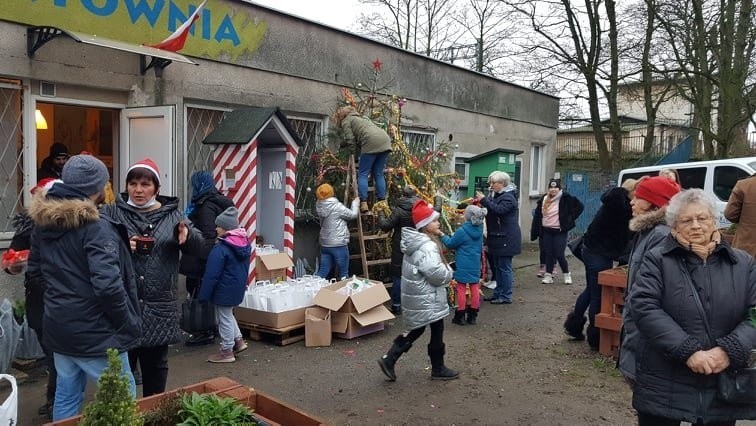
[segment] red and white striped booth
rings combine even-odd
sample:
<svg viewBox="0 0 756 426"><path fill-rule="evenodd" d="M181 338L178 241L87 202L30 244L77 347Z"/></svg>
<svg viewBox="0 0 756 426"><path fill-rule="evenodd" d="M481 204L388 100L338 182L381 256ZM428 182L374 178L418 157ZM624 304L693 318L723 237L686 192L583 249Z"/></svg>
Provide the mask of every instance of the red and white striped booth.
<svg viewBox="0 0 756 426"><path fill-rule="evenodd" d="M244 108L225 113L220 123L204 140L203 144L216 145L213 154L213 174L219 190L233 200L239 211L240 225L246 228L253 244L260 236L265 244L272 245L293 259L293 249L295 201L295 164L300 141L284 114L277 108ZM255 282L255 255L253 251L248 282ZM288 268L287 275L292 277L292 269Z"/></svg>

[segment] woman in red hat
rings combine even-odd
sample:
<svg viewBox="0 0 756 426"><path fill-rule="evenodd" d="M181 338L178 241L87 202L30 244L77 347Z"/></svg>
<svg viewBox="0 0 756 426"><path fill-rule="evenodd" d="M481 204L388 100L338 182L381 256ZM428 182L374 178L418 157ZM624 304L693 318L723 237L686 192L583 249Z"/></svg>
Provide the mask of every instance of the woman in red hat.
<svg viewBox="0 0 756 426"><path fill-rule="evenodd" d="M628 305L627 297L634 282L637 278L637 273L645 253L657 245L669 235L670 229L665 222L666 207L672 197L680 191L680 185L664 176L642 177L636 185L634 196L631 202L633 218L630 220L629 227L635 234L628 265L628 275L625 307L623 311L623 326L618 365L621 372L627 381L632 384L635 380L636 360L636 350L639 344L640 337Z"/></svg>
<svg viewBox="0 0 756 426"><path fill-rule="evenodd" d="M161 183L159 169L154 161L148 158L137 162L128 168L126 178L127 192L119 195L115 204L102 206L101 213L124 225L127 229L131 242L132 259L137 280L142 319L142 337L141 346L129 352L130 365L133 371L139 365L142 375L144 397L164 392L168 373L168 345L180 342L180 334L177 308L179 253L186 252L196 255L201 254L204 244L202 234L196 229L184 223L178 198L160 195L159 191Z"/></svg>
<svg viewBox="0 0 756 426"><path fill-rule="evenodd" d="M411 348L413 343L424 333L426 326L430 326L431 334L428 350L432 366L431 379L446 380L456 379L460 374L456 371L448 368L444 365L445 345L443 340L444 318L449 315L446 287L452 278L452 271L442 254L439 237L443 235L438 218L439 214L424 200L419 200L413 205L412 214L415 229L408 227L402 228L401 250L404 254L402 269L401 302L404 321L407 331L396 337L389 351L377 361L389 381L395 381L396 377L394 369L397 359Z"/></svg>

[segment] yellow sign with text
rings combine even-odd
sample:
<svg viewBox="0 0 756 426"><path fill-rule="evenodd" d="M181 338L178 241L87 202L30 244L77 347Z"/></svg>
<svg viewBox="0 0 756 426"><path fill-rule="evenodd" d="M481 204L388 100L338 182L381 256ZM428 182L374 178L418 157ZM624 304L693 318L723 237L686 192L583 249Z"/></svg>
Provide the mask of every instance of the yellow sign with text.
<svg viewBox="0 0 756 426"><path fill-rule="evenodd" d="M203 0L0 0L0 19L36 26L53 26L131 43L148 45L159 43L185 22ZM251 16L252 6L224 0L209 0L194 23L185 46L180 53L192 56L236 63L240 56L250 55L258 49L267 30L267 23Z"/></svg>

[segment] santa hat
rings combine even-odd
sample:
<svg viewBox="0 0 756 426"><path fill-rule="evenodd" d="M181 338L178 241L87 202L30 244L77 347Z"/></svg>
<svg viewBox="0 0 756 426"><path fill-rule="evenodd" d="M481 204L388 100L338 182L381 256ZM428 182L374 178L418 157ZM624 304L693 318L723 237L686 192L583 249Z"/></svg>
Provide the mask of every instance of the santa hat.
<svg viewBox="0 0 756 426"><path fill-rule="evenodd" d="M145 159L138 161L128 168L127 174L133 170L137 168L143 168L148 170L154 174L156 178L158 185L161 185L160 173L156 164L151 158L145 158Z"/></svg>
<svg viewBox="0 0 756 426"><path fill-rule="evenodd" d="M49 190L54 184L59 182L63 182L62 180L53 178L49 176L48 178L44 178L39 181L35 187L31 188L30 192L33 196L35 194L40 190Z"/></svg>
<svg viewBox="0 0 756 426"><path fill-rule="evenodd" d="M413 205L412 212L412 218L416 229L421 229L429 224L439 217L439 213L433 209L433 206L428 204L425 200L419 200Z"/></svg>
<svg viewBox="0 0 756 426"><path fill-rule="evenodd" d="M645 200L658 208L667 205L672 197L680 191L680 186L675 182L663 176L654 176L646 178L640 180L637 185L635 191L635 197Z"/></svg>

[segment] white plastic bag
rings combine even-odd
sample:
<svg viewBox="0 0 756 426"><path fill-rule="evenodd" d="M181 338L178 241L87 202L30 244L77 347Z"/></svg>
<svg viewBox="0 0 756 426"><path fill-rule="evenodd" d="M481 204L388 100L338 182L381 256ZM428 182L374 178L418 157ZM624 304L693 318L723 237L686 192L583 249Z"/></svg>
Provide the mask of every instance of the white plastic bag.
<svg viewBox="0 0 756 426"><path fill-rule="evenodd" d="M17 425L18 423L17 419L18 407L18 393L16 380L14 376L5 374L0 374L0 380L6 380L10 382L11 386L11 393L0 406L0 425L4 426L7 425Z"/></svg>
<svg viewBox="0 0 756 426"><path fill-rule="evenodd" d="M29 327L26 316L21 327L21 331L14 358L26 360L34 360L44 358L45 356L35 331Z"/></svg>
<svg viewBox="0 0 756 426"><path fill-rule="evenodd" d="M4 299L0 307L0 374L8 372L12 364L13 358L19 339L21 329L21 325L17 323L14 317L12 305L8 299Z"/></svg>

